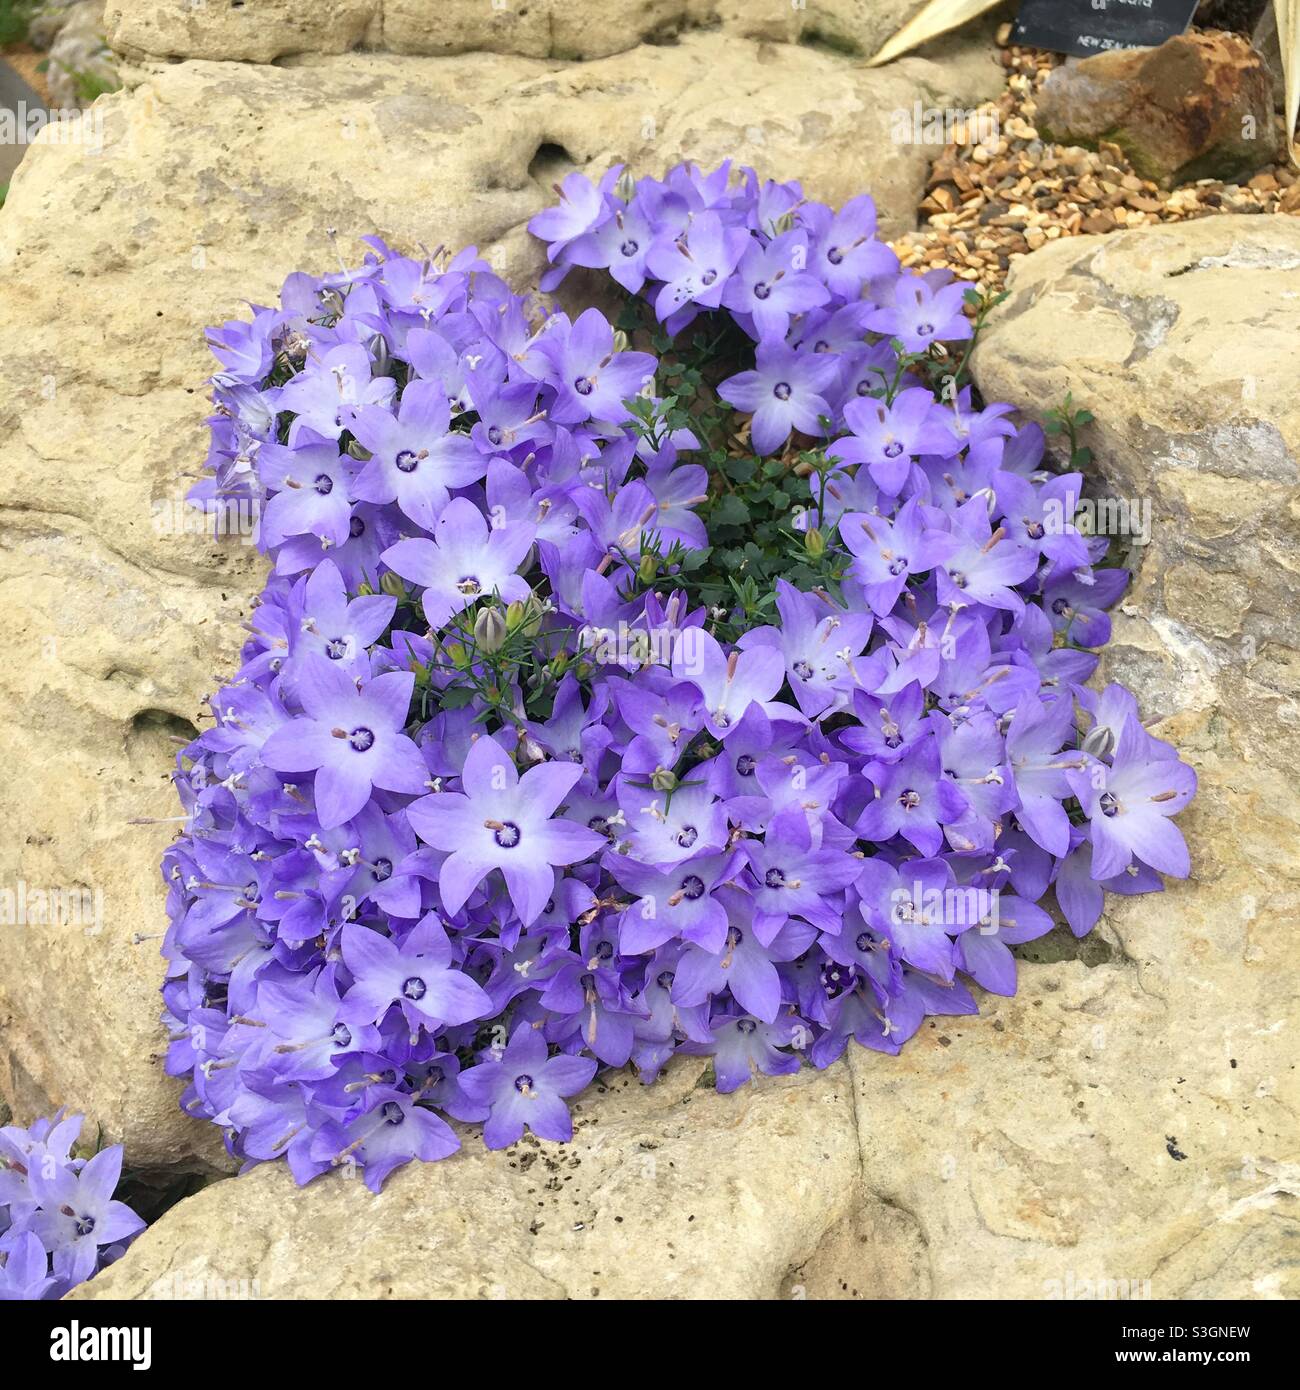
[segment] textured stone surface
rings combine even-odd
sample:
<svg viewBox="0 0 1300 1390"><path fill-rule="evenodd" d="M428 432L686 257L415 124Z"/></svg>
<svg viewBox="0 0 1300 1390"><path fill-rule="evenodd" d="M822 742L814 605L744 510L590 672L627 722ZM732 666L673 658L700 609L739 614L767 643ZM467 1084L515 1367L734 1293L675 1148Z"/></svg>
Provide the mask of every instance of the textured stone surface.
<svg viewBox="0 0 1300 1390"><path fill-rule="evenodd" d="M297 1191L281 1164L214 1185L168 1212L118 1264L73 1296L90 1299L214 1297L239 1289L268 1298L906 1298L1295 1297L1300 1170L1274 1147L1289 1131L1276 1069L1285 1051L1276 994L1241 995L1246 1016L1226 1027L1200 981L1174 978L1206 946L1233 947L1188 910L1177 915L1184 941L1175 962L1160 927L1094 950L1092 960L1024 965L1017 999L987 999L979 1020L937 1020L894 1059L852 1049L848 1066L758 1084L726 1098L695 1087L699 1064L681 1060L651 1089L621 1076L581 1100L572 1146L525 1142L502 1154L487 1154L473 1134L452 1160L402 1169L376 1197L357 1180L332 1175Z"/></svg>
<svg viewBox="0 0 1300 1390"><path fill-rule="evenodd" d="M176 1108L179 1086L161 1076L157 941L162 922L158 858L171 827L130 827L129 818L176 813L166 771L207 690L234 665L248 599L260 586L262 569L248 546L166 528L204 454L205 326L272 299L287 272L335 264L330 227L348 257L360 254L355 238L376 229L400 246L479 243L517 285L528 285L545 262L523 229L571 158L600 170L616 158L658 172L687 153L707 163L734 154L836 203L870 187L888 228L911 222L927 152L887 142L889 111L944 80L934 65L914 59L877 74L808 48L766 48L720 35L694 34L672 49L654 48L576 67L483 54L446 60L349 56L291 68L185 62L101 102L103 145L37 143L21 165L0 225L0 586L6 605L9 658L0 665L0 888L84 888L103 893L102 929L87 936L83 924L0 926L0 1093L23 1119L62 1103L88 1110L140 1165L219 1161L216 1130L185 1121Z"/></svg>
<svg viewBox="0 0 1300 1390"><path fill-rule="evenodd" d="M1300 948L1293 928L1300 901L1300 804L1294 783L1300 740L1300 419L1288 360L1300 326L1300 224L1281 218L1215 218L1057 244L1027 259L1012 278L1013 292L977 355L977 374L987 394L1048 407L1070 392L1097 417L1089 436L1107 492L1151 506L1151 544L1133 551L1136 581L1122 605L1101 674L1132 686L1146 715L1197 766L1201 793L1181 819L1192 851L1194 882L1170 885L1164 897L1110 901L1106 922L1121 950L1123 994L1105 990L1087 1010L1106 1023L1107 1051L1075 1062L1081 1125L1095 1125L1099 1107L1111 1111L1115 1126L1096 1154L1098 1178L1088 1192L1127 1217L1108 1238L1110 1275L1149 1270L1155 1295L1250 1297L1296 1291L1298 1148L1297 1020L1300 1013ZM1028 1151L1042 1164L1068 1140L1064 1108L1041 1115ZM1062 1060L1087 1038L1085 1019L1066 1013ZM1157 1141L1170 1134L1186 1158L1169 1167ZM1075 345L1065 362L1057 358L1062 340Z"/></svg>
<svg viewBox="0 0 1300 1390"><path fill-rule="evenodd" d="M748 1299L789 1295L807 1264L815 1281L826 1252L851 1228L872 1236L867 1294L901 1296L913 1282L921 1247L913 1223L865 1199L858 1189L858 1143L848 1071L843 1065L726 1098L696 1086L703 1064L683 1061L650 1089L620 1074L603 1094L592 1091L578 1103L576 1142L566 1147L526 1139L508 1151L488 1154L474 1135L461 1153L437 1164L407 1166L375 1197L356 1179L334 1174L297 1192L281 1164L217 1184L175 1208L113 1269L77 1294L89 1298L171 1297L184 1288L244 1287L265 1297L552 1298L704 1297Z"/></svg>
<svg viewBox="0 0 1300 1390"><path fill-rule="evenodd" d="M1280 151L1279 129L1273 118L1272 78L1264 58L1242 37L1226 33L1177 35L1156 48L1112 51L1070 61L1053 71L1039 93L1036 123L1044 137L1063 144L1095 144L1104 139L1119 145L1140 175L1167 184L1194 181L1201 178L1242 179L1277 158Z"/></svg>
<svg viewBox="0 0 1300 1390"><path fill-rule="evenodd" d="M1150 505L1151 544L1133 551L1138 579L1123 604L1107 661L1139 690L1147 714L1212 727L1223 756L1238 758L1254 771L1293 769L1300 751L1300 465L1300 402L1294 389L1291 355L1300 330L1300 220L1281 216L1216 217L1052 244L1019 264L1012 299L1003 305L976 357L982 386L992 398L1015 400L1041 411L1062 401L1068 391L1098 417L1089 430L1101 477L1112 495Z"/></svg>
<svg viewBox="0 0 1300 1390"><path fill-rule="evenodd" d="M244 4L214 3L156 3L152 0L107 0L105 18L110 44L129 57L228 59L267 63L288 54L307 52L330 54L343 53L360 45L374 25L377 35L381 9L380 0L284 0L245 0Z"/></svg>
<svg viewBox="0 0 1300 1390"><path fill-rule="evenodd" d="M738 38L819 45L868 57L922 4L923 0L809 0L797 5L788 0L310 0L246 0L241 4L159 4L154 0L108 0L107 19L113 45L135 59L187 57L268 62L287 55L342 52L359 46L398 53L440 55L480 51L540 58L592 59L626 51L645 41L664 43L693 30L721 31Z"/></svg>

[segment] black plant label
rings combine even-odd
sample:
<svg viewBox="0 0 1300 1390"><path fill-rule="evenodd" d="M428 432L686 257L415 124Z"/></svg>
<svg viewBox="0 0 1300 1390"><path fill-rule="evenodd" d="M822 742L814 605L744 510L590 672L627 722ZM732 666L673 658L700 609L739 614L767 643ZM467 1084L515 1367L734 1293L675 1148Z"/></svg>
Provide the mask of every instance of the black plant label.
<svg viewBox="0 0 1300 1390"><path fill-rule="evenodd" d="M1019 12L1014 22L1011 37L1013 43L1083 56L1115 49L1154 46L1187 29L1197 5L1197 0L1021 0Z"/></svg>

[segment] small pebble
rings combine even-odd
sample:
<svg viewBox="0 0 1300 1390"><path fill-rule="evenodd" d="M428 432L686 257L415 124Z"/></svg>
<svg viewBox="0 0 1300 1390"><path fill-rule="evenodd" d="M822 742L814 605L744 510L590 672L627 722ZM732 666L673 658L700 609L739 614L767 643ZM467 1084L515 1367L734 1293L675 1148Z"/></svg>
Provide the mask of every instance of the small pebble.
<svg viewBox="0 0 1300 1390"><path fill-rule="evenodd" d="M1036 94L1061 56L1010 44L1011 25L1003 23L996 34L1007 85L999 98L980 107L973 123L960 124L933 163L919 208L924 226L892 242L904 267L945 267L990 293L1003 289L1011 261L1063 236L1106 234L1120 228L1193 218L1217 212L1300 214L1300 177L1282 164L1261 170L1240 187L1210 180L1167 191L1137 174L1117 145L1103 141L1097 151L1055 145L1042 139L1035 125ZM974 137L987 130L991 118L996 121L997 138L981 141Z"/></svg>

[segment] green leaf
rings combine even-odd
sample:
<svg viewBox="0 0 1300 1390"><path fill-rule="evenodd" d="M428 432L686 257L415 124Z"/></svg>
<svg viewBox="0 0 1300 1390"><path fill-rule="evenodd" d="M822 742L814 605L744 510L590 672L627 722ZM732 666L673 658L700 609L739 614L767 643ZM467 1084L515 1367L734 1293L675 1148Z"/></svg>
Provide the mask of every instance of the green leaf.
<svg viewBox="0 0 1300 1390"><path fill-rule="evenodd" d="M713 519L717 524L728 525L743 525L749 521L751 515L749 507L738 497L733 494L729 494L722 497L713 511Z"/></svg>

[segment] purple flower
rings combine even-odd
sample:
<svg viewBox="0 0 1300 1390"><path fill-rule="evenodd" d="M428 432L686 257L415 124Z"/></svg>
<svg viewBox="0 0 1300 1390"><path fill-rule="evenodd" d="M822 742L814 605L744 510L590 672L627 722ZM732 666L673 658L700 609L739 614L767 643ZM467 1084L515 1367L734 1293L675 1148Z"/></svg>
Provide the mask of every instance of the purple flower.
<svg viewBox="0 0 1300 1390"><path fill-rule="evenodd" d="M353 486L356 498L378 504L396 502L403 513L428 531L433 529L436 517L448 500L450 490L465 487L484 476L487 462L472 439L463 434L448 434L450 411L442 383L417 380L405 386L396 417L383 407L365 404L352 410L350 428L357 441L372 454Z"/></svg>
<svg viewBox="0 0 1300 1390"><path fill-rule="evenodd" d="M741 229L725 226L716 212L704 212L695 216L684 231L656 243L646 257L646 265L651 274L664 283L656 294L655 311L660 320L667 320L692 306L717 308L729 278L750 241L748 233Z"/></svg>
<svg viewBox="0 0 1300 1390"><path fill-rule="evenodd" d="M491 1109L484 1127L484 1141L490 1149L502 1149L520 1140L526 1127L542 1139L564 1142L572 1138L572 1121L564 1099L587 1087L598 1068L595 1059L559 1054L550 1057L543 1037L527 1022L518 1024L500 1058L481 1062L461 1074L462 1089L474 1101Z"/></svg>
<svg viewBox="0 0 1300 1390"><path fill-rule="evenodd" d="M926 743L914 749L896 764L885 766L873 765L872 779L876 785L876 795L859 817L854 828L859 837L880 842L899 834L924 855L937 854L943 842L942 827L958 820L968 809L966 798L951 781L943 776L937 749L933 743Z"/></svg>
<svg viewBox="0 0 1300 1390"><path fill-rule="evenodd" d="M987 924L966 932L956 940L957 961L961 968L986 990L1003 995L1014 995L1016 987L1016 969L1015 960L1008 947L1041 937L1055 926L1050 915L1041 909L1010 894L999 894L995 910Z"/></svg>
<svg viewBox="0 0 1300 1390"><path fill-rule="evenodd" d="M569 327L563 322L556 322L538 342L538 352L552 365L556 378L556 399L548 414L555 424L571 425L594 419L617 422L628 418L625 401L652 387L656 359L648 354L637 352L614 352L613 328L597 309L588 309Z"/></svg>
<svg viewBox="0 0 1300 1390"><path fill-rule="evenodd" d="M554 261L560 258L568 244L586 233L608 213L602 193L584 174L576 171L569 174L556 188L558 203L534 215L527 227L534 236L549 243L548 259Z"/></svg>
<svg viewBox="0 0 1300 1390"><path fill-rule="evenodd" d="M793 429L812 436L823 434L822 418L831 419L835 413L824 397L835 379L839 365L831 355L795 351L778 342L759 343L755 369L734 375L718 385L718 395L739 410L752 412L751 442L759 455L773 454L784 446Z"/></svg>
<svg viewBox="0 0 1300 1390"><path fill-rule="evenodd" d="M755 338L762 342L785 339L792 316L824 304L830 296L824 284L805 268L808 260L807 234L801 229L793 229L764 246L757 240L750 238L733 276L728 281L721 302L735 313L752 319Z"/></svg>
<svg viewBox="0 0 1300 1390"><path fill-rule="evenodd" d="M387 405L395 393L396 383L391 377L381 376L372 379L372 364L366 349L354 343L343 343L329 348L318 358L312 359L304 371L282 388L278 405L296 416L295 428L304 427L318 435L335 440L349 427L353 407L366 404Z"/></svg>
<svg viewBox="0 0 1300 1390"><path fill-rule="evenodd" d="M342 546L349 538L351 522L349 491L356 464L340 454L335 442L319 440L305 432L297 448L268 443L260 448L257 458L258 475L264 487L275 491L263 510L261 540L265 546L275 546L292 536L311 535L332 546Z"/></svg>
<svg viewBox="0 0 1300 1390"><path fill-rule="evenodd" d="M391 1088L373 1087L367 1094L368 1110L346 1124L328 1124L317 1133L311 1146L313 1159L336 1166L350 1156L364 1167L366 1186L378 1194L388 1174L415 1157L428 1162L443 1158L460 1149L459 1141L444 1120L412 1096Z"/></svg>
<svg viewBox="0 0 1300 1390"><path fill-rule="evenodd" d="M817 597L803 594L783 579L776 580L779 627L754 628L741 636L738 646L743 650L766 645L782 652L787 677L801 712L811 717L844 700L857 681L856 661L869 640L873 622L868 614L843 611L823 594Z"/></svg>
<svg viewBox="0 0 1300 1390"><path fill-rule="evenodd" d="M1004 527L993 530L984 499L974 498L956 511L947 556L936 573L938 595L941 603L958 605L974 602L1019 613L1023 607L1023 600L1011 587L1028 579L1037 569L1038 557L1034 550L1022 548L1006 535Z"/></svg>
<svg viewBox="0 0 1300 1390"><path fill-rule="evenodd" d="M9 1242L7 1255L0 1269L0 1301L35 1300L58 1297L63 1281L49 1274L49 1263L46 1251L40 1239L33 1232L24 1232ZM4 1242L0 1242L0 1249L4 1249Z"/></svg>
<svg viewBox="0 0 1300 1390"><path fill-rule="evenodd" d="M1053 628L1079 647L1103 647L1111 638L1111 619L1105 610L1117 601L1127 586L1130 573L1122 569L1075 571L1063 578L1052 580L1045 588L1042 602Z"/></svg>
<svg viewBox="0 0 1300 1390"><path fill-rule="evenodd" d="M344 927L341 938L343 959L354 979L337 1014L342 1023L379 1024L392 1006L397 1004L413 1036L423 1027L433 1032L491 1014L493 1003L481 987L455 967L451 943L435 916L429 913L400 945L374 930L350 922Z"/></svg>
<svg viewBox="0 0 1300 1390"><path fill-rule="evenodd" d="M30 1227L52 1253L55 1275L71 1284L83 1282L97 1270L100 1248L128 1240L146 1225L127 1205L112 1199L121 1173L123 1150L119 1145L101 1150L77 1173L69 1166L35 1166L27 1174L32 1195L41 1208L30 1220Z"/></svg>
<svg viewBox="0 0 1300 1390"><path fill-rule="evenodd" d="M519 776L515 764L493 737L479 737L470 750L461 777L462 791L434 793L410 805L407 814L419 837L436 849L447 851L438 879L445 912L455 916L481 881L494 869L502 871L514 908L526 926L540 914L554 886L554 867L580 863L606 844L602 835L554 814L582 775L582 767L569 763L542 763Z"/></svg>
<svg viewBox="0 0 1300 1390"><path fill-rule="evenodd" d="M622 887L637 897L622 913L618 943L623 954L645 954L672 940L683 940L715 953L721 948L727 931L727 914L715 891L722 884L733 880L744 864L743 855L732 853L687 858L668 869L653 868L624 855L611 855L609 867Z"/></svg>
<svg viewBox="0 0 1300 1390"><path fill-rule="evenodd" d="M759 1075L789 1075L799 1071L801 1062L797 1053L781 1051L808 1032L797 1018L784 1018L774 1022L765 1022L746 1015L715 1018L711 1026L713 1041L707 1044L690 1043L681 1048L684 1053L711 1055L714 1060L717 1090L722 1093L730 1093Z"/></svg>
<svg viewBox="0 0 1300 1390"><path fill-rule="evenodd" d="M322 828L338 827L363 809L374 788L414 795L424 791L428 772L415 744L402 731L408 716L414 677L410 672L388 672L369 681L361 688L331 661L314 653L306 653L297 668L296 683L305 714L276 730L262 747L262 760L267 766L283 772L315 772L315 801Z"/></svg>
<svg viewBox="0 0 1300 1390"><path fill-rule="evenodd" d="M862 862L840 848L816 845L805 816L787 815L770 825L765 841L744 841L754 909L754 929L761 943L767 946L793 915L832 934L838 930L842 915L840 894L858 877Z"/></svg>
<svg viewBox="0 0 1300 1390"><path fill-rule="evenodd" d="M1183 808L1195 792L1197 778L1192 768L1174 758L1152 754L1151 741L1135 715L1130 715L1123 725L1110 767L1098 761L1068 774L1070 785L1088 817L1093 848L1092 877L1106 880L1122 871L1136 858L1162 872L1183 879L1191 870L1184 837L1169 818Z"/></svg>
<svg viewBox="0 0 1300 1390"><path fill-rule="evenodd" d="M565 261L570 264L593 268L605 268L620 286L633 295L640 292L646 281L646 259L656 234L649 221L638 207L630 205L616 210L594 230L579 235L569 242L565 251Z"/></svg>
<svg viewBox="0 0 1300 1390"><path fill-rule="evenodd" d="M910 859L895 867L878 857L864 861L857 885L864 918L887 937L893 950L912 966L946 982L953 980L955 964L952 938L976 923L982 910L962 922L953 872L947 861L934 858Z"/></svg>
<svg viewBox="0 0 1300 1390"><path fill-rule="evenodd" d="M630 852L644 865L667 869L700 856L721 852L727 839L727 819L722 805L707 786L697 783L678 787L671 795L658 793L654 788L624 779L618 786L619 813L626 830L626 843Z"/></svg>
<svg viewBox="0 0 1300 1390"><path fill-rule="evenodd" d="M905 352L924 353L934 342L962 340L971 337L971 325L962 312L965 294L969 287L964 281L955 281L935 290L920 277L902 277L895 283L892 304L877 309L866 316L866 327L901 341Z"/></svg>
<svg viewBox="0 0 1300 1390"><path fill-rule="evenodd" d="M861 584L872 612L882 617L889 613L912 575L925 572L942 563L956 548L951 536L927 523L925 514L915 497L904 504L892 522L886 518L862 514L850 514L840 518L839 531L845 544L855 557L851 572Z"/></svg>
<svg viewBox="0 0 1300 1390"><path fill-rule="evenodd" d="M777 949L771 940L764 946L755 928L753 904L749 896L732 887L719 893L727 914L728 927L721 949L713 953L693 945L682 955L675 974L671 995L673 1002L688 1007L699 1004L727 989L740 1005L762 1022L771 1023L776 1020L781 998L780 978L772 957Z"/></svg>
<svg viewBox="0 0 1300 1390"><path fill-rule="evenodd" d="M367 652L387 630L396 607L396 600L386 595L368 595L349 600L342 576L332 560L324 558L309 577L304 590L301 614L290 638L290 648L295 658L312 651L333 662L353 676L368 674ZM245 697L236 689L230 695L236 702ZM250 712L245 709L240 723L245 726ZM261 716L265 720L271 713L268 708Z"/></svg>
<svg viewBox="0 0 1300 1390"><path fill-rule="evenodd" d="M1071 749L1074 731L1071 703L1060 699L1046 703L1031 697L1021 701L1014 709L1006 737L1006 753L1015 781L1018 804L1015 817L1032 840L1053 855L1063 856L1069 848L1069 821L1062 803L1070 794L1072 772L1083 769L1088 760Z"/></svg>
<svg viewBox="0 0 1300 1390"><path fill-rule="evenodd" d="M784 680L784 660L779 652L769 647L756 646L726 655L712 636L698 629L689 629L678 637L673 649L673 672L675 676L694 685L701 694L701 714L708 729L719 738L726 739L753 704L764 704L776 694Z"/></svg>
<svg viewBox="0 0 1300 1390"><path fill-rule="evenodd" d="M880 400L855 398L844 407L845 422L854 432L853 437L838 440L828 448L828 456L846 464L865 464L873 480L886 494L895 495L901 491L913 462L920 454L937 454L945 457L957 452L957 445L942 419L942 409L928 390L919 387L902 390L890 406Z"/></svg>
<svg viewBox="0 0 1300 1390"><path fill-rule="evenodd" d="M383 552L383 561L400 576L424 587L423 609L431 628L443 629L454 615L481 598L495 595L507 603L528 598L530 586L516 571L533 543L535 528L525 523L510 523L491 529L476 505L460 496L449 502L438 518L432 540L406 538Z"/></svg>
<svg viewBox="0 0 1300 1390"><path fill-rule="evenodd" d="M813 242L811 268L838 297L847 300L857 299L866 280L889 275L897 269L898 259L889 247L875 239L876 222L875 205L869 195L864 194L851 200L836 214L817 204L804 209L804 220L812 229Z"/></svg>

